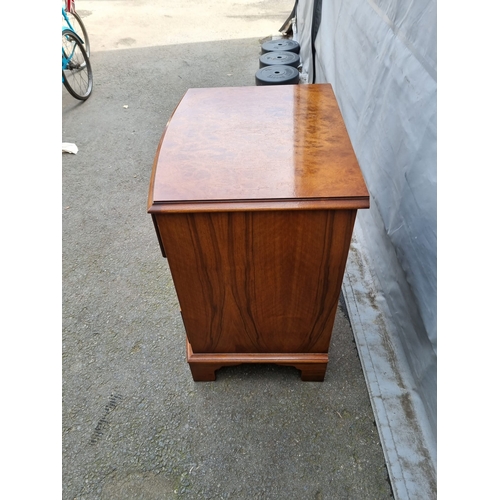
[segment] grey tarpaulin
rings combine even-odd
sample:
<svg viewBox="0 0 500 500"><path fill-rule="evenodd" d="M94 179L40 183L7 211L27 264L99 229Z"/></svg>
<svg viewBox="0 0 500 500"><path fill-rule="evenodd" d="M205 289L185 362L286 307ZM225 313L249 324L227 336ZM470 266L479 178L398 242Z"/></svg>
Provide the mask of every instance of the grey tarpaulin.
<svg viewBox="0 0 500 500"><path fill-rule="evenodd" d="M435 469L437 404L436 395L437 336L436 207L436 111L437 75L436 44L436 0L322 0L320 25L315 39L311 40L311 26L315 26L314 2L299 0L296 6L296 30L294 37L300 43L304 80L310 83L331 83L339 103L346 125L371 196L371 209L359 212L356 227L362 251L377 283L376 292L383 299L393 334L384 340L400 347L391 349L398 354L397 363L388 361L409 397L411 408L400 408L414 413L423 437L415 452L424 443L426 467ZM403 489L396 488L399 498L404 498Z"/></svg>

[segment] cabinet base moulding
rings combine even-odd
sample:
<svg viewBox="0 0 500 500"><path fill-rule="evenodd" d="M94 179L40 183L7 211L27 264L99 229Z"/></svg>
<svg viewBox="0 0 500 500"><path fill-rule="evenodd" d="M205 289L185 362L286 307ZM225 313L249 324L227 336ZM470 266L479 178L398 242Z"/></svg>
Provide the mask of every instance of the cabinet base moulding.
<svg viewBox="0 0 500 500"><path fill-rule="evenodd" d="M222 367L243 364L274 364L294 367L301 371L301 381L323 382L325 376L328 360L328 353L193 353L191 345L187 339L187 359L192 375L194 381L198 382L215 381L216 377L215 372Z"/></svg>

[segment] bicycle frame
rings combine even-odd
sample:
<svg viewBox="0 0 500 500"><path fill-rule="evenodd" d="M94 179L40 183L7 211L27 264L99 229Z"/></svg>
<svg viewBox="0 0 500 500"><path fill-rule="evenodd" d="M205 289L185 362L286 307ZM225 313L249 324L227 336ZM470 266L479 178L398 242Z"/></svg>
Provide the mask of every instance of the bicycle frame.
<svg viewBox="0 0 500 500"><path fill-rule="evenodd" d="M68 28L73 32L80 42L84 43L84 39L83 41L82 39L74 29L68 17L64 8L62 8L62 15L65 20L67 27L62 27L63 30ZM72 0L67 0L70 1Z"/></svg>

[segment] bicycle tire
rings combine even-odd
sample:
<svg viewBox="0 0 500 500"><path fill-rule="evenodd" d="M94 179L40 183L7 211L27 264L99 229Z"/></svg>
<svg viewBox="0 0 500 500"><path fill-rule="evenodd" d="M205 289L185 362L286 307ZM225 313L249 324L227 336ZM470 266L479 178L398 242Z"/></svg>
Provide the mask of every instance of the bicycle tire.
<svg viewBox="0 0 500 500"><path fill-rule="evenodd" d="M84 24L79 14L75 11L76 12L65 12L74 30L80 37L84 43L85 51L90 59L90 42L88 34Z"/></svg>
<svg viewBox="0 0 500 500"><path fill-rule="evenodd" d="M90 61L85 50L83 45L73 31L68 28L62 31L63 56L70 59L67 68L63 68L62 74L63 78L63 84L71 95L77 99L84 101L90 96L93 86L93 76Z"/></svg>

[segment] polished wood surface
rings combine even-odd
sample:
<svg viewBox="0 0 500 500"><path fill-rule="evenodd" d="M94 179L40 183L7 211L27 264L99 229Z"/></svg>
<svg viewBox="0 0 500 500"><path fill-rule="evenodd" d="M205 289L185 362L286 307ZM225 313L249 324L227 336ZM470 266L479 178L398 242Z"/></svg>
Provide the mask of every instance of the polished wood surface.
<svg viewBox="0 0 500 500"><path fill-rule="evenodd" d="M342 281L355 215L354 211L342 210L334 211L318 210L314 211L285 211L176 214L161 214L156 217L160 234L179 298L184 324L194 352L213 353L245 352L250 353L327 353L340 290L336 285Z"/></svg>
<svg viewBox="0 0 500 500"><path fill-rule="evenodd" d="M326 371L329 347L339 295L357 209L369 207L369 197L330 85L293 85L213 89L192 89L187 92L174 113L159 144L153 168L148 204L163 255L167 257L181 307L187 338L187 359L195 381L215 380L215 371L222 366L244 363L274 363L294 366L301 371L302 380L322 381Z"/></svg>
<svg viewBox="0 0 500 500"><path fill-rule="evenodd" d="M368 208L368 194L334 94L330 84L229 88L195 89L188 90L172 116L157 151L149 201L149 212L205 210L199 205L212 202L211 210L224 210L234 202L243 211L254 202L263 210L267 201L283 202L282 208L298 208L303 201L314 207L314 202L320 202L324 208Z"/></svg>

